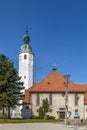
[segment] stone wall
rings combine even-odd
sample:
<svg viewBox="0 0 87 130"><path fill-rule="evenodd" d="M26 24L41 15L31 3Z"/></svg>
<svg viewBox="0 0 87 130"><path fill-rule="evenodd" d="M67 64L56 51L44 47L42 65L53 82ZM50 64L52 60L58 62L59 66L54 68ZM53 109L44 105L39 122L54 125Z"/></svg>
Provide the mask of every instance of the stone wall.
<svg viewBox="0 0 87 130"><path fill-rule="evenodd" d="M79 115L80 113L80 118L87 118L87 115L84 111L84 94L80 93L76 94L78 95L78 105L75 106L75 93L69 93L68 96L68 109L70 113L70 115L69 115L72 120L74 117L75 110L79 109L78 110ZM65 112L65 94L63 93L52 93L52 105L50 105L51 111L47 114L54 116L55 116L56 119L60 118L60 112ZM36 93L32 93L32 109L33 115L38 115L38 111L37 113L38 108L42 105L42 100L46 98L48 98L48 102L49 100L49 93L39 93L39 105L37 105L37 95Z"/></svg>

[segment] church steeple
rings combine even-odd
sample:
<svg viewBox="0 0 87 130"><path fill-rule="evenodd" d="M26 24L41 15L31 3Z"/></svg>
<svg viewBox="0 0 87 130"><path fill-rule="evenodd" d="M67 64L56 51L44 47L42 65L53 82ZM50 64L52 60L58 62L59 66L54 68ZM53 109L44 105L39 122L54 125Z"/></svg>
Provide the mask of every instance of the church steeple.
<svg viewBox="0 0 87 130"><path fill-rule="evenodd" d="M31 87L33 86L34 78L34 71L33 73L34 69L33 66L34 68L34 54L32 49L30 45L30 36L28 35L28 31L26 27L26 31L23 38L23 44L21 46L19 54L19 77L21 77L20 81L24 83L23 85L25 88L25 89L21 91L24 95L26 91L24 90L27 90ZM25 109L24 111L25 107L24 109L22 100L20 100L20 104L21 104L19 107L20 115L21 117L21 111L23 108L23 114L22 114L24 118L27 117L29 118L29 114L30 115L28 110L26 110L26 113L24 113ZM18 107L17 110L18 112Z"/></svg>
<svg viewBox="0 0 87 130"><path fill-rule="evenodd" d="M19 75L21 78L22 76L21 81L25 83L24 84L25 89L26 89L30 88L33 84L33 64L34 54L29 42L30 42L30 36L28 35L28 31L26 28L26 32L24 36L24 37L23 41L24 40L19 53Z"/></svg>
<svg viewBox="0 0 87 130"><path fill-rule="evenodd" d="M28 29L26 27L26 32L24 36L24 44L29 44L30 40L30 38L28 34Z"/></svg>
<svg viewBox="0 0 87 130"><path fill-rule="evenodd" d="M32 47L31 49L30 42L30 36L28 34L28 29L26 27L26 33L24 35L24 41L22 46L21 47L20 53L25 52L25 53L28 52L32 54L33 54Z"/></svg>

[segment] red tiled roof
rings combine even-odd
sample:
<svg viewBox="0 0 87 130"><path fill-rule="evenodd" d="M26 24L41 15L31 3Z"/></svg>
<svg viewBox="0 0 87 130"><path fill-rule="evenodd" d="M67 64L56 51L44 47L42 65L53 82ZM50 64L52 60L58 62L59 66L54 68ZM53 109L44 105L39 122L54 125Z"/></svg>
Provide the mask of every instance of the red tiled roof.
<svg viewBox="0 0 87 130"><path fill-rule="evenodd" d="M65 83L65 79L64 76L63 76L56 71L54 71L43 80L37 84L34 84L33 87L32 87L28 90L31 92L65 92L66 87L65 86L64 81ZM85 92L87 89L87 84L76 84L69 80L69 92Z"/></svg>
<svg viewBox="0 0 87 130"><path fill-rule="evenodd" d="M31 95L30 97L31 93L30 95L29 90L28 88L26 91L25 89L25 94L24 101L23 102L27 104L30 104L31 102Z"/></svg>
<svg viewBox="0 0 87 130"><path fill-rule="evenodd" d="M41 93L46 92L65 92L66 87L64 83L65 83L65 79L64 76L63 76L56 71L53 71L52 73L48 75L45 79L38 83L34 83L34 85L32 87L25 91L25 96L24 103L29 103L33 102L31 100L31 95L29 94L36 92L43 92ZM69 92L75 93L73 92L82 93L86 94L84 96L84 104L87 104L87 91L86 93L87 89L87 84L76 84L69 80Z"/></svg>
<svg viewBox="0 0 87 130"><path fill-rule="evenodd" d="M24 98L23 103L27 104L31 104L32 103L31 98L31 93L30 93L28 88L27 90L26 88L25 92L24 96L25 94ZM37 83L34 83L35 86Z"/></svg>

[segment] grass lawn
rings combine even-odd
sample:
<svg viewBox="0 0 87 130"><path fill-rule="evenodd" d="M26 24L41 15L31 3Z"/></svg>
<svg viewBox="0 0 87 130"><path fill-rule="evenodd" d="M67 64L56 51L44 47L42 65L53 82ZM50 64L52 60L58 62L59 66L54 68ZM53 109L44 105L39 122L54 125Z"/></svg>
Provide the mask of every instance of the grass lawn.
<svg viewBox="0 0 87 130"><path fill-rule="evenodd" d="M52 122L61 122L58 120L53 120L49 119L51 120L41 119L0 119L0 124L9 123L34 123L47 122L47 123Z"/></svg>

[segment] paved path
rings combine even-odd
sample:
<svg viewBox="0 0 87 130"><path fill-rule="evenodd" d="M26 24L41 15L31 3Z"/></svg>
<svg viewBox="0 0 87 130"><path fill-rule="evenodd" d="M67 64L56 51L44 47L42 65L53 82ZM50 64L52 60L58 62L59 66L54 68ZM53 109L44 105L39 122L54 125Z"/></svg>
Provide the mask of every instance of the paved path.
<svg viewBox="0 0 87 130"><path fill-rule="evenodd" d="M0 124L0 130L87 130L87 129L86 125L85 127L80 127L76 128L71 126L66 126L61 124L55 123L29 123L23 124L25 123L21 124Z"/></svg>

